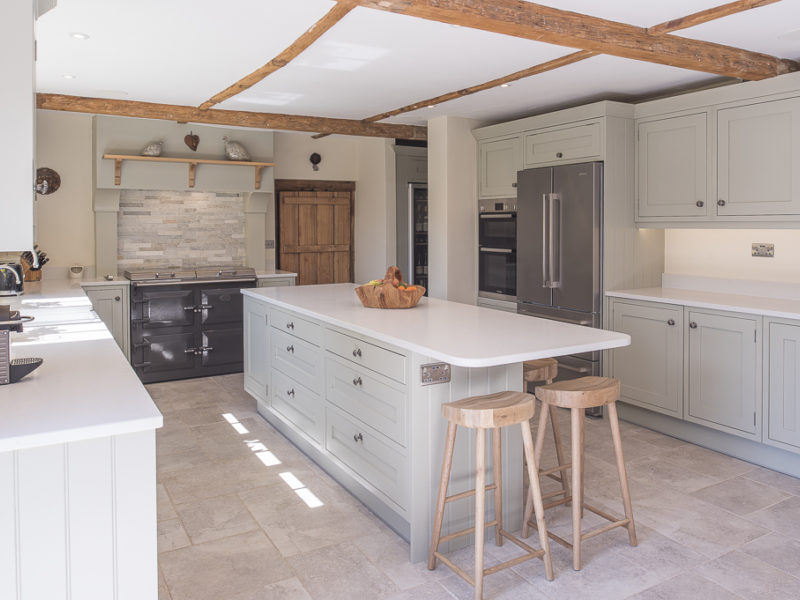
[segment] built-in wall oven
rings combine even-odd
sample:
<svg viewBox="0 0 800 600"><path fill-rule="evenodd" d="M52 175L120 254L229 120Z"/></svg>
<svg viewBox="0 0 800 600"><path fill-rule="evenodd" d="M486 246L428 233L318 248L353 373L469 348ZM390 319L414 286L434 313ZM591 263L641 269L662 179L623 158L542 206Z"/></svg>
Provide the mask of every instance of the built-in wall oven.
<svg viewBox="0 0 800 600"><path fill-rule="evenodd" d="M481 201L479 208L479 219L478 234L479 248L478 265L479 297L516 302L517 238L517 223L516 200L511 200Z"/></svg>

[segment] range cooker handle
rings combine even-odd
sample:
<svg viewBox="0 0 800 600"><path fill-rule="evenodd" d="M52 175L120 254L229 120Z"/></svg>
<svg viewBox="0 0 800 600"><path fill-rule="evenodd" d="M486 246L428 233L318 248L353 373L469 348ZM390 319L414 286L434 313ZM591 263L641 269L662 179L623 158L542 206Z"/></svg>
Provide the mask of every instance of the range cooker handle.
<svg viewBox="0 0 800 600"><path fill-rule="evenodd" d="M148 367L153 363L149 362L143 362L141 363L133 363L132 367L133 366L135 368L144 368Z"/></svg>

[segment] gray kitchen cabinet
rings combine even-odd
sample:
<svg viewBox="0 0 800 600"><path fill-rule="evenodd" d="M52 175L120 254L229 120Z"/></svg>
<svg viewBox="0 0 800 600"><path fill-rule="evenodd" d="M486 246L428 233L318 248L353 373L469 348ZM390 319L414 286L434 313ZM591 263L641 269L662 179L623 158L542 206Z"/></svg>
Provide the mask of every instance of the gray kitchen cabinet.
<svg viewBox="0 0 800 600"><path fill-rule="evenodd" d="M631 345L611 351L611 375L621 381L621 401L678 418L683 418L683 308L679 306L650 303L644 304L614 301L612 311L612 330L631 335Z"/></svg>
<svg viewBox="0 0 800 600"><path fill-rule="evenodd" d="M722 216L788 215L800 215L800 98L786 99L721 109L717 113L718 173L717 180L717 215Z"/></svg>
<svg viewBox="0 0 800 600"><path fill-rule="evenodd" d="M768 339L768 348L767 361L768 369L766 393L767 400L766 423L763 441L768 444L796 452L800 452L800 321L770 321L766 324Z"/></svg>
<svg viewBox="0 0 800 600"><path fill-rule="evenodd" d="M269 345L267 331L267 307L262 303L245 296L243 307L244 350L243 355L244 383L244 389L259 401L266 403L269 397Z"/></svg>
<svg viewBox="0 0 800 600"><path fill-rule="evenodd" d="M483 140L478 143L479 165L479 198L508 198L517 196L516 188L517 172L522 169L522 135L513 135L496 139Z"/></svg>
<svg viewBox="0 0 800 600"><path fill-rule="evenodd" d="M108 328L116 342L127 358L130 359L129 330L130 326L129 303L129 285L110 285L109 286L87 287L83 290L90 300L94 311Z"/></svg>
<svg viewBox="0 0 800 600"><path fill-rule="evenodd" d="M524 168L534 167L546 164L553 164L599 159L601 154L602 135L600 122L589 123L526 133L524 140Z"/></svg>
<svg viewBox="0 0 800 600"><path fill-rule="evenodd" d="M288 276L286 277L259 277L257 280L257 287L261 288L264 287L272 287L291 286L295 285L296 276Z"/></svg>
<svg viewBox="0 0 800 600"><path fill-rule="evenodd" d="M761 374L761 317L687 308L685 313L686 331L684 355L686 375L685 384L685 419L697 423L751 439L760 440Z"/></svg>
<svg viewBox="0 0 800 600"><path fill-rule="evenodd" d="M636 175L637 197L637 219L669 217L706 217L708 212L708 167L706 113L699 113L637 123L637 171Z"/></svg>

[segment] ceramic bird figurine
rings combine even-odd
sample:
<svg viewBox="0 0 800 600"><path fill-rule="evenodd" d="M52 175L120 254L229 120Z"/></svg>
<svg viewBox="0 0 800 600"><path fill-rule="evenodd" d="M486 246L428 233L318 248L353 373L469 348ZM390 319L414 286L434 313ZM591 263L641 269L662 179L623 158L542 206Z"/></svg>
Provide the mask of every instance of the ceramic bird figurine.
<svg viewBox="0 0 800 600"><path fill-rule="evenodd" d="M161 155L163 140L159 140L148 143L141 152L141 156L151 156L156 157Z"/></svg>
<svg viewBox="0 0 800 600"><path fill-rule="evenodd" d="M223 136L223 140L225 148L225 155L228 160L241 161L250 161L250 155L240 142L229 140L228 136Z"/></svg>

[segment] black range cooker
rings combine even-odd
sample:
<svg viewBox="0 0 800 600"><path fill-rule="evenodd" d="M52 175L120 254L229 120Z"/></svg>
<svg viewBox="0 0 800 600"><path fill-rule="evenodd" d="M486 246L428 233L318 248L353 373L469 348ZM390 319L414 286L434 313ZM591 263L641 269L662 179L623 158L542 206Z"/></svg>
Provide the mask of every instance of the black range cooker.
<svg viewBox="0 0 800 600"><path fill-rule="evenodd" d="M199 267L190 269L156 269L124 272L124 276L131 281L130 307L131 321L131 363L141 380L148 383L238 372L243 371L243 300L240 288L256 287L255 269L248 267Z"/></svg>

